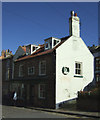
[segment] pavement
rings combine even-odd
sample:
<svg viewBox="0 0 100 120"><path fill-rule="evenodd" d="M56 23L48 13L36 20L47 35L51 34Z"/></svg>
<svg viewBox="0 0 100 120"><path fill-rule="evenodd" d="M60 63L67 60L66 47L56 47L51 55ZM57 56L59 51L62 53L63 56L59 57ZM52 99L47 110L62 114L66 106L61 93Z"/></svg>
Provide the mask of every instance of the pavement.
<svg viewBox="0 0 100 120"><path fill-rule="evenodd" d="M32 109L37 110L49 112L57 113L70 115L74 115L86 117L96 118L100 118L100 112L89 112L85 111L87 112L74 110L60 109L49 109L43 108L31 107L27 107L28 109Z"/></svg>

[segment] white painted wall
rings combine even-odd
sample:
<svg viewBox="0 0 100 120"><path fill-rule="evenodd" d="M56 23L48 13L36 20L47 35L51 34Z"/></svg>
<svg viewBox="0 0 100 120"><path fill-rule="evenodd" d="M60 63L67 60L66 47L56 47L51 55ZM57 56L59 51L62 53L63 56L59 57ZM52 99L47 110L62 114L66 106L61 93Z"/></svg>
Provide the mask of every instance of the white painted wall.
<svg viewBox="0 0 100 120"><path fill-rule="evenodd" d="M71 36L68 40L67 40L60 46L56 49L56 104L64 101L72 99L77 97L77 92L84 89L84 87L90 83L93 79L93 63L94 59L93 56L88 49L83 41L80 37ZM75 73L75 61L82 62L83 64L83 78L74 77ZM67 75L64 75L62 72L62 68L65 67L69 67L70 71Z"/></svg>

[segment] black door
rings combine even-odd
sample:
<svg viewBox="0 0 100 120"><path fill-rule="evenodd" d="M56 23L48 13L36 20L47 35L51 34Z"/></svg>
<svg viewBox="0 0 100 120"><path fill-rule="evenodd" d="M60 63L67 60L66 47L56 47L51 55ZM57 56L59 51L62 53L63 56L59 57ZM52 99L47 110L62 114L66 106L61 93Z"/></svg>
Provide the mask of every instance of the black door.
<svg viewBox="0 0 100 120"><path fill-rule="evenodd" d="M30 88L30 102L32 106L34 103L34 95L35 91L34 93L35 88L34 90L34 86L33 84Z"/></svg>

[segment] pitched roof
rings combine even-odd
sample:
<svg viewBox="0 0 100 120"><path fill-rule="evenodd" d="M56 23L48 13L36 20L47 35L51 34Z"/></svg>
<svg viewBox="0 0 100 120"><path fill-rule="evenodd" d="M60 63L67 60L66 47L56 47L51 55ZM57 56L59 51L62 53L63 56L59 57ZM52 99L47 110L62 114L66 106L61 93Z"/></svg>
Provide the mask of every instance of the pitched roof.
<svg viewBox="0 0 100 120"><path fill-rule="evenodd" d="M41 47L37 50L36 49L36 53L35 51L32 55L25 56L16 60L15 62L27 59L39 56L51 53L56 49L67 40L70 36L65 37L61 38L61 42L56 46L52 49L46 50L44 50L44 46L45 48L44 44L39 46Z"/></svg>

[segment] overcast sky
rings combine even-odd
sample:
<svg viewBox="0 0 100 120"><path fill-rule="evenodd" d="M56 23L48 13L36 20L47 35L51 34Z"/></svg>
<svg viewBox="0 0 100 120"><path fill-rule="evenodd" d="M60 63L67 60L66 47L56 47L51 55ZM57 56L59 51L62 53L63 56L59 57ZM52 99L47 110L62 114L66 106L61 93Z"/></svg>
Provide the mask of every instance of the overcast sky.
<svg viewBox="0 0 100 120"><path fill-rule="evenodd" d="M14 54L18 47L19 46L30 44L36 44L36 45L40 44L44 44L44 39L51 37L61 38L69 35L69 23L70 11L74 10L77 14L80 19L81 23L81 36L83 40L86 44L88 46L92 46L93 44L97 45L98 43L98 3L96 2L49 2L7 2L9 3L4 2L3 4L2 2L2 49L10 49L13 53Z"/></svg>

